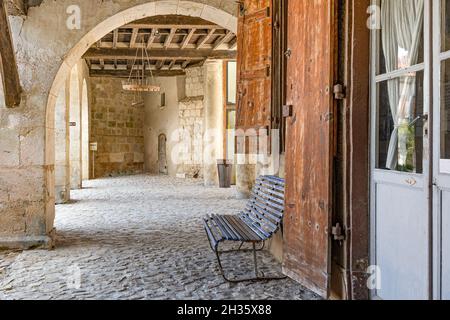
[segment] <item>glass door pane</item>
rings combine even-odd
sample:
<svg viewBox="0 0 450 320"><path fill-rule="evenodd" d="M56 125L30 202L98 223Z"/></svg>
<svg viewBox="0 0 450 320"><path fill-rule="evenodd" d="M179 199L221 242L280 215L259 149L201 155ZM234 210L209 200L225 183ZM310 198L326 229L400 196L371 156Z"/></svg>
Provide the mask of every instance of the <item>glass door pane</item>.
<svg viewBox="0 0 450 320"><path fill-rule="evenodd" d="M404 76L394 79L380 82L378 85L378 109L377 116L378 128L377 159L376 168L413 173L423 173L423 139L424 131L422 118L424 111L423 89L424 77L424 71L414 73L410 73Z"/></svg>
<svg viewBox="0 0 450 320"><path fill-rule="evenodd" d="M450 173L450 60L445 60L447 61L442 62L441 73L441 118L441 123L440 127L441 131L441 172L446 173Z"/></svg>
<svg viewBox="0 0 450 320"><path fill-rule="evenodd" d="M380 40L379 53L379 63L378 74L383 74L398 70L407 68L424 62L424 26L423 22L424 14L424 0L410 0L406 1L392 0L381 0L381 28L379 36Z"/></svg>
<svg viewBox="0 0 450 320"><path fill-rule="evenodd" d="M449 51L450 49L450 0L442 0L441 2L442 8L441 6L442 18L441 22L442 26L442 35L441 42L442 52Z"/></svg>
<svg viewBox="0 0 450 320"><path fill-rule="evenodd" d="M444 57L441 65L440 90L441 90L440 107L440 160L440 172L450 174L450 59L445 58L450 56L448 53L450 49L450 0L441 0L441 12L442 16L441 23L442 34L441 39L441 47Z"/></svg>

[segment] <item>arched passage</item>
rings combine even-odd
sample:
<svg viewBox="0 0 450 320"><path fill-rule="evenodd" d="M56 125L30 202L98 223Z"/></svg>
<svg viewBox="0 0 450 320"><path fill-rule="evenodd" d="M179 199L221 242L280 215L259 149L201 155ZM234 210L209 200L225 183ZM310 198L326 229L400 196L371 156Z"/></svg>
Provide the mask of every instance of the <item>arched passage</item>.
<svg viewBox="0 0 450 320"><path fill-rule="evenodd" d="M59 91L64 84L66 78L89 48L106 34L113 30L133 21L149 17L160 15L185 15L193 17L198 17L214 23L235 33L237 32L237 17L223 10L207 4L202 4L195 1L187 1L183 0L177 1L168 0L166 1L150 2L130 8L108 18L99 24L86 34L66 55L57 73L50 90L46 108L46 123L51 123L54 121L56 100ZM80 178L71 179L72 187L81 186L82 157L81 146L81 129L72 131L78 136L78 130L80 135L79 160L79 173ZM54 150L54 131L47 125L45 133L45 150ZM53 203L47 203L46 210L47 223L52 223L46 229L52 229L54 220L55 210ZM48 164L54 164L54 155L50 152L45 152L45 162ZM50 171L46 176L46 185L53 185L54 181L54 172ZM48 200L53 201L54 197L52 188L50 188ZM80 117L81 121L81 107L78 101ZM71 171L71 175L77 170L75 166ZM78 152L74 153L74 158L78 156Z"/></svg>

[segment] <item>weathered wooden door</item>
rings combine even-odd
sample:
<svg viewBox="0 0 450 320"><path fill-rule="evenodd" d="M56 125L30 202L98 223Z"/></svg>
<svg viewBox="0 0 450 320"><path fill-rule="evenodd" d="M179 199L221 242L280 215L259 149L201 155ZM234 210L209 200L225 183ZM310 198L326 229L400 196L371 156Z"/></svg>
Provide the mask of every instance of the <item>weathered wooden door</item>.
<svg viewBox="0 0 450 320"><path fill-rule="evenodd" d="M239 5L240 14L238 24L238 56L237 61L238 65L237 96L237 129L252 129L269 128L271 124L271 90L272 44L272 0L243 0Z"/></svg>
<svg viewBox="0 0 450 320"><path fill-rule="evenodd" d="M334 123L333 119L334 109L333 93L335 60L335 6L337 1L329 0L288 0L288 50L285 54L289 57L287 64L287 105L284 112L287 117L286 160L286 211L284 223L284 254L283 269L285 274L324 297L329 296L331 246L330 231L332 208L332 180L334 145Z"/></svg>

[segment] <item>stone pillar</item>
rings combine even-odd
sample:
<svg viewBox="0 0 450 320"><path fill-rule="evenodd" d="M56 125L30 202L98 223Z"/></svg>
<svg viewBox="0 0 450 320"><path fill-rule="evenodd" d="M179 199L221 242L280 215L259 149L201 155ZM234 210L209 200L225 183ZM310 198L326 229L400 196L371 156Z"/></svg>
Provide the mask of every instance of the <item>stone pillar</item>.
<svg viewBox="0 0 450 320"><path fill-rule="evenodd" d="M205 186L218 186L218 182L217 159L223 159L224 139L224 108L223 85L223 60L207 60L205 63L205 131L204 166L204 182Z"/></svg>
<svg viewBox="0 0 450 320"><path fill-rule="evenodd" d="M71 189L80 189L82 185L82 168L81 163L82 159L81 150L81 111L80 95L78 75L78 67L73 68L70 81L70 93L69 91L70 99L70 163Z"/></svg>
<svg viewBox="0 0 450 320"><path fill-rule="evenodd" d="M55 200L56 204L60 204L68 202L70 198L70 156L69 149L70 151L69 128L69 118L68 97L66 88L62 87L57 99L55 109Z"/></svg>
<svg viewBox="0 0 450 320"><path fill-rule="evenodd" d="M237 154L236 175L236 190L238 199L246 199L250 197L250 194L257 176L256 164L252 164L250 160L251 155L245 154Z"/></svg>

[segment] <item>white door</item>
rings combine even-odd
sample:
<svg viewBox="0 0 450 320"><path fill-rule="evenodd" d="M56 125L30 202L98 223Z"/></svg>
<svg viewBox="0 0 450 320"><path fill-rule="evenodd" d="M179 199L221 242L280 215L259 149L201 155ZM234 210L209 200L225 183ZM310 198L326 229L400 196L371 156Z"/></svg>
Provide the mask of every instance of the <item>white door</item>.
<svg viewBox="0 0 450 320"><path fill-rule="evenodd" d="M433 68L434 108L433 117L434 131L433 138L434 153L433 198L433 216L434 226L433 230L434 248L433 252L434 262L434 298L439 299L450 299L450 0L435 0L433 6L433 58L434 64Z"/></svg>
<svg viewBox="0 0 450 320"><path fill-rule="evenodd" d="M431 299L431 278L430 185L430 170L428 117L430 105L431 54L425 48L430 48L431 0L379 0L374 3L380 9L381 28L375 28L372 32L372 127L371 206L372 264L378 267L380 284L370 289L374 298L389 299Z"/></svg>

